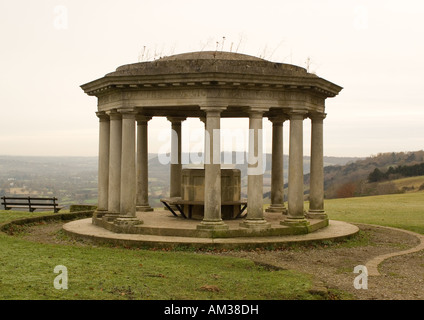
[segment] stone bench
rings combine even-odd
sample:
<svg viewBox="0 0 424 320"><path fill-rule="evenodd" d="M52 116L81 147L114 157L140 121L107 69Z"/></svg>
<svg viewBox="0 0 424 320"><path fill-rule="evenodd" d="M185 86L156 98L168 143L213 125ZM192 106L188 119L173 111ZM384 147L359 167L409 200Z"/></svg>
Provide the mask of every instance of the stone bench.
<svg viewBox="0 0 424 320"><path fill-rule="evenodd" d="M175 208L177 209L183 218L188 219L192 219L192 210L194 206L204 206L204 201L200 201L184 200L180 197L173 197L169 198L165 198L159 199L165 206L174 216L178 216L174 209ZM223 201L220 206L234 206L238 205L242 206L240 211L235 218L240 218L247 207L247 199L243 199L236 201ZM184 211L184 206L188 206L188 213Z"/></svg>

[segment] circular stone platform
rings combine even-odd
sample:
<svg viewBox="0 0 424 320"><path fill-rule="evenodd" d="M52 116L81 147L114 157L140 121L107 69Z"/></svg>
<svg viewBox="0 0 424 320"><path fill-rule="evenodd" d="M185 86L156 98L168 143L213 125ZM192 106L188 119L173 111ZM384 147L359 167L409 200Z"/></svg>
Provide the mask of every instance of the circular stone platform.
<svg viewBox="0 0 424 320"><path fill-rule="evenodd" d="M265 217L273 230L278 230L277 235L251 236L244 236L238 232L246 228L239 227L243 219L229 220L224 221L229 227L229 235L233 234L237 236L218 237L208 237L196 236L196 228L198 221L174 217L167 211L162 210L151 212L137 213L137 217L145 222L140 227L143 233L118 233L93 224L93 218L79 220L67 223L63 227L64 231L71 237L105 243L135 247L175 247L179 246L201 248L240 248L277 247L293 243L300 243L317 242L325 240L333 240L346 238L355 235L360 229L352 224L339 221L330 220L328 226L322 227L323 221L319 220L309 219L310 228L316 230L305 234L284 234L284 227L278 223L283 217L279 214L266 213Z"/></svg>

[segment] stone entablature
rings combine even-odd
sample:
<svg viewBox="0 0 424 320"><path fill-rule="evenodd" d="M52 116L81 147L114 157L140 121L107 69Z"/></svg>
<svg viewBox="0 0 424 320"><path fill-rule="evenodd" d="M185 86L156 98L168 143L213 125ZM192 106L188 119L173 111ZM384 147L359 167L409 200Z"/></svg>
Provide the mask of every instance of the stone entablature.
<svg viewBox="0 0 424 320"><path fill-rule="evenodd" d="M107 111L112 109L129 107L144 108L143 112L151 116L165 116L181 114L179 110L175 110L177 106L184 107L184 112L193 116L198 116L202 114L200 106L217 105L225 106L229 109L223 111L221 117L247 117L243 106L265 106L271 110L275 108L298 109L323 112L325 98L336 96L342 88L313 74L309 73L303 68L291 65L271 62L258 58L240 54L219 52L202 52L178 55L149 62L136 63L120 67L114 72L108 74L104 77L81 86L87 94L98 97L98 107L100 111ZM150 110L159 106L171 109L161 110Z"/></svg>
<svg viewBox="0 0 424 320"><path fill-rule="evenodd" d="M268 108L269 112L264 113L266 117L274 112L281 112L280 108L287 112L294 109L303 110L310 112L323 112L325 107L325 98L302 89L295 90L293 89L282 91L245 89L239 88L235 89L210 87L212 88L197 88L162 89L156 90L110 91L98 97L98 107L99 111L107 111L120 108L135 108L140 110L140 113L150 116L186 116L199 117L203 115L200 107L218 105L228 107L222 113L221 117L247 117L246 106L259 106Z"/></svg>

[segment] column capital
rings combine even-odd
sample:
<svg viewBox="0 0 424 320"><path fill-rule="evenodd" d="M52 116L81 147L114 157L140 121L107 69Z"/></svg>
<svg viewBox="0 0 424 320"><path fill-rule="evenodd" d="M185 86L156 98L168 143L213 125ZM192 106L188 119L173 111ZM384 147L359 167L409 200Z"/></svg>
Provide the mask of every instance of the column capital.
<svg viewBox="0 0 424 320"><path fill-rule="evenodd" d="M308 117L308 112L305 110L290 110L288 113L290 120L303 120Z"/></svg>
<svg viewBox="0 0 424 320"><path fill-rule="evenodd" d="M326 113L316 112L312 112L308 114L308 116L311 120L315 121L316 120L323 120L325 119L327 114Z"/></svg>
<svg viewBox="0 0 424 320"><path fill-rule="evenodd" d="M254 106L249 106L246 110L249 115L249 116L254 115L260 115L262 116L265 112L269 111L269 109L268 107Z"/></svg>
<svg viewBox="0 0 424 320"><path fill-rule="evenodd" d="M170 116L168 116L167 119L169 121L174 125L175 124L181 124L181 122L186 120L186 117Z"/></svg>
<svg viewBox="0 0 424 320"><path fill-rule="evenodd" d="M288 115L284 114L280 114L278 115L273 115L268 117L269 121L270 121L274 124L272 125L282 125L287 119L288 121L290 117Z"/></svg>
<svg viewBox="0 0 424 320"><path fill-rule="evenodd" d="M96 116L98 117L100 121L108 121L110 120L109 116L106 112L102 111L98 111L100 112L96 112Z"/></svg>
<svg viewBox="0 0 424 320"><path fill-rule="evenodd" d="M137 116L137 111L133 108L124 108L120 109L117 109L118 112L121 113L123 119L135 119L136 114Z"/></svg>
<svg viewBox="0 0 424 320"><path fill-rule="evenodd" d="M105 113L109 116L110 120L121 120L122 118L122 114L120 113L115 109L113 110L108 111Z"/></svg>
<svg viewBox="0 0 424 320"><path fill-rule="evenodd" d="M225 106L201 106L200 109L205 112L205 114L209 116L213 115L220 116L220 113L228 108Z"/></svg>

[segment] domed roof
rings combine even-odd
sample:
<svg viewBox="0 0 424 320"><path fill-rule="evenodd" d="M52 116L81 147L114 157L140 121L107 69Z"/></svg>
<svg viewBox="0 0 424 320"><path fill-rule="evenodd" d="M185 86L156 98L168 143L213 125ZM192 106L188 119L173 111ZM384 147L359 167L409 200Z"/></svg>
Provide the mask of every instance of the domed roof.
<svg viewBox="0 0 424 320"><path fill-rule="evenodd" d="M307 73L306 69L293 65L273 62L249 55L237 53L220 51L202 51L198 52L194 52L179 54L161 58L153 61L143 62L125 65L118 67L115 72L107 74L107 76L123 76L127 75L131 76L142 75L168 75L177 74L210 73L239 74L261 75L264 76L270 75L285 76L317 77L315 75Z"/></svg>
<svg viewBox="0 0 424 320"><path fill-rule="evenodd" d="M257 57L239 53L219 51L201 51L199 52L194 52L179 54L161 58L159 61L163 61L186 60L203 60L207 59L216 60L227 60L250 61L267 61Z"/></svg>
<svg viewBox="0 0 424 320"><path fill-rule="evenodd" d="M342 88L309 72L304 68L295 65L273 62L253 56L239 53L219 51L201 51L173 55L155 60L124 65L119 67L113 72L107 74L103 77L81 86L85 92L91 95L102 94L107 90L114 88L122 89L127 88L142 90L153 87L159 90L167 87L174 88L181 86L200 86L205 89L214 89L225 84L235 88L239 88L245 86L247 91L253 88L273 88L278 91L278 88L310 88L326 97L336 96Z"/></svg>

